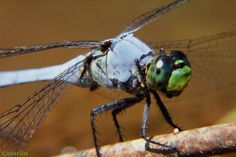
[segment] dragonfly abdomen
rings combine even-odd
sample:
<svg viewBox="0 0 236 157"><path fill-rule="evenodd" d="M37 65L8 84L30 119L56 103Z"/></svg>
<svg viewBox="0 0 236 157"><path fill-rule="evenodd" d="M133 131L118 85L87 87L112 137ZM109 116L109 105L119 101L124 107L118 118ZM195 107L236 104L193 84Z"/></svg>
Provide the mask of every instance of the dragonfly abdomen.
<svg viewBox="0 0 236 157"><path fill-rule="evenodd" d="M45 81L52 80L57 77L57 76L68 68L79 62L85 58L85 56L80 55L62 64L58 65L50 66L41 68L33 69L28 69L12 71L0 71L0 87L12 86L13 85L21 84L39 81ZM64 78L60 78L70 83L78 84L78 78L68 79ZM76 71L80 72L79 69Z"/></svg>

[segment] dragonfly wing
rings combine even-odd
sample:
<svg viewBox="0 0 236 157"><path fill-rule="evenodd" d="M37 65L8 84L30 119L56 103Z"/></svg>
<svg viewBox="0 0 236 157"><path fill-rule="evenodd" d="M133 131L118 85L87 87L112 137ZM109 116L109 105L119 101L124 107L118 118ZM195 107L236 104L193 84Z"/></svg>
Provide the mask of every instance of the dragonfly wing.
<svg viewBox="0 0 236 157"><path fill-rule="evenodd" d="M66 83L66 80L78 79L81 74L78 70L81 64L79 62L69 68L59 75L46 86L27 99L24 103L16 105L0 115L0 151L13 150L18 150L22 149L32 136L37 129L42 123L45 118L55 103L67 88L69 83Z"/></svg>
<svg viewBox="0 0 236 157"><path fill-rule="evenodd" d="M138 30L149 23L154 20L160 16L177 7L187 2L189 0L175 0L175 1L161 8L157 8L148 12L147 12L135 19L128 25L124 28L120 34L121 35L125 33L132 33Z"/></svg>
<svg viewBox="0 0 236 157"><path fill-rule="evenodd" d="M29 53L45 50L49 49L58 48L89 48L91 49L100 48L100 47L102 43L99 41L64 41L60 42L52 43L39 45L27 46L18 47L7 49L0 49L0 59L3 58L19 55Z"/></svg>
<svg viewBox="0 0 236 157"><path fill-rule="evenodd" d="M169 50L180 50L184 52L187 56L190 61L191 66L192 70L192 79L190 80L189 87L185 90L189 91L184 93L191 93L187 95L193 95L206 93L210 92L229 86L234 85L236 82L236 31L230 31L232 32L227 32L214 35L191 40L169 41L152 44L154 49L157 49L155 53L158 53L160 48L163 48Z"/></svg>

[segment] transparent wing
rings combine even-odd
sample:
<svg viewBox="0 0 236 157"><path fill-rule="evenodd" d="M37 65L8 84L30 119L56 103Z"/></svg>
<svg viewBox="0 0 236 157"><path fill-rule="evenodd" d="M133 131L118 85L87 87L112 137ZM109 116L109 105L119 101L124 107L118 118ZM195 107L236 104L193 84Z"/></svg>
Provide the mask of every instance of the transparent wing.
<svg viewBox="0 0 236 157"><path fill-rule="evenodd" d="M146 13L133 20L130 24L125 27L120 34L127 33L132 33L138 30L149 23L154 20L160 16L177 7L187 2L189 0L175 0L175 1L161 8L157 8Z"/></svg>
<svg viewBox="0 0 236 157"><path fill-rule="evenodd" d="M187 56L190 61L191 66L192 70L192 77L184 95L189 96L190 98L199 94L206 94L214 91L225 87L234 85L236 82L236 31L230 31L232 32L227 32L205 37L202 37L197 39L191 40L169 41L152 44L154 49L156 49L156 53L158 53L160 48L163 48L169 50L182 50Z"/></svg>
<svg viewBox="0 0 236 157"><path fill-rule="evenodd" d="M81 74L80 70L80 66L83 65L82 61L75 64L59 75L46 86L27 99L24 103L16 105L0 115L0 151L13 150L18 150L22 149L32 136L37 129L42 123L46 116L53 106L58 99L68 87L66 80L78 79Z"/></svg>
<svg viewBox="0 0 236 157"><path fill-rule="evenodd" d="M0 49L0 59L3 58L19 55L29 53L45 50L49 49L58 48L89 48L91 49L98 48L101 46L101 42L99 41L64 41L60 42L52 43L39 45L27 46L18 47L7 49Z"/></svg>

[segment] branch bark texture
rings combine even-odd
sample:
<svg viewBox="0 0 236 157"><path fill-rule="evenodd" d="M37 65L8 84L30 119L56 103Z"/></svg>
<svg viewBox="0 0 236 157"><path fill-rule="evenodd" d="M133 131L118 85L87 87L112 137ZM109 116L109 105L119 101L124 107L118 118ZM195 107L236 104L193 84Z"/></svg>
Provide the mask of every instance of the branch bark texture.
<svg viewBox="0 0 236 157"><path fill-rule="evenodd" d="M141 157L145 156L152 157L162 157L166 156L170 157L178 155L181 156L198 156L196 157L228 153L232 152L236 152L236 122L230 123L211 126L190 130L182 131L178 133L165 134L165 135L154 136L152 140L154 140L177 148L178 152L176 151L163 154L163 147L157 146L159 145L149 144L150 148L158 152L152 152L145 150L145 143L146 143L143 139L139 139L116 144L112 145L108 145L101 148L101 151L104 157L120 156L121 157ZM60 156L67 157L96 157L95 149L87 149L89 150L80 151L76 153L66 154Z"/></svg>

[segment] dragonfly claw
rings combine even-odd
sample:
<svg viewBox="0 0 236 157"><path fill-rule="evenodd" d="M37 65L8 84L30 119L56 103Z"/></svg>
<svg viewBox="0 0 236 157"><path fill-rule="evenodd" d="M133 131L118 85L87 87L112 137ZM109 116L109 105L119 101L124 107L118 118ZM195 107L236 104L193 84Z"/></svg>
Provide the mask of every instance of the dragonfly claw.
<svg viewBox="0 0 236 157"><path fill-rule="evenodd" d="M163 143L161 143L157 141L152 140L153 136L149 137L151 138L144 138L146 142L145 145L145 149L151 152L160 153L169 154L177 151L177 148ZM150 144L152 144L160 146L160 148L152 148L151 149Z"/></svg>

